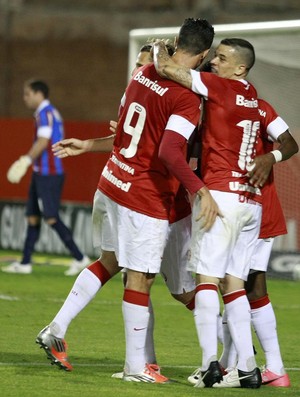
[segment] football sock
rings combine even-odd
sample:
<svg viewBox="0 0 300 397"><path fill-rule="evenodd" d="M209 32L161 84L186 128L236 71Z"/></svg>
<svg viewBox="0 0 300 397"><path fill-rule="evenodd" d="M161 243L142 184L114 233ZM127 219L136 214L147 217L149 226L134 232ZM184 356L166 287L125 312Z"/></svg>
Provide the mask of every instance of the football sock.
<svg viewBox="0 0 300 397"><path fill-rule="evenodd" d="M210 362L217 360L217 351L218 347L217 334L217 318L220 311L220 307L218 293L218 288L216 284L203 283L196 286L194 318L199 342L202 351L202 365L201 369L204 371L208 369Z"/></svg>
<svg viewBox="0 0 300 397"><path fill-rule="evenodd" d="M139 292L133 290L125 289L123 298L122 307L123 316L125 328L126 348L126 355L124 372L131 375L141 373L144 369L147 362L146 355L146 340L150 314L149 311L149 294Z"/></svg>
<svg viewBox="0 0 300 397"><path fill-rule="evenodd" d="M27 264L31 263L31 257L34 250L35 243L36 243L39 237L41 227L39 223L38 225L31 226L33 225L28 225L27 228L26 237L23 251L23 255L22 259L20 263L23 264Z"/></svg>
<svg viewBox="0 0 300 397"><path fill-rule="evenodd" d="M51 324L55 331L53 333L56 337L64 338L66 332L70 323L87 305L95 296L102 286L107 282L110 277L109 274L99 260L98 260L80 273L77 278L67 298L59 311L56 315ZM89 270L91 266L92 270ZM102 276L103 283L101 280Z"/></svg>
<svg viewBox="0 0 300 397"><path fill-rule="evenodd" d="M217 332L218 342L222 344L223 344L223 329L222 320L222 316L219 312L217 319Z"/></svg>
<svg viewBox="0 0 300 397"><path fill-rule="evenodd" d="M69 250L72 255L76 260L80 261L84 258L82 253L77 246L74 240L71 232L63 222L58 218L56 222L56 223L50 225L57 233L62 241Z"/></svg>
<svg viewBox="0 0 300 397"><path fill-rule="evenodd" d="M225 310L223 311L222 320L222 325L223 345L223 349L219 362L220 364L224 369L229 368L234 368L236 367L237 359L236 349L235 348L231 337L230 332L227 321L227 315Z"/></svg>
<svg viewBox="0 0 300 397"><path fill-rule="evenodd" d="M281 356L276 327L276 317L271 303L267 295L264 297L250 302L251 310L251 320L258 339L266 357L266 368L272 372L279 375L285 374L283 361Z"/></svg>
<svg viewBox="0 0 300 397"><path fill-rule="evenodd" d="M246 296L246 290L242 289L225 295L223 297L225 308L227 315L227 321L232 339L236 349L238 358L237 367L240 370L248 372L253 370L256 366L256 362L254 357L252 340L251 327L250 305Z"/></svg>
<svg viewBox="0 0 300 397"><path fill-rule="evenodd" d="M146 347L145 349L146 363L152 364L156 364L157 363L154 344L154 326L155 322L154 313L152 305L151 299L149 299L149 319L147 332L146 339Z"/></svg>

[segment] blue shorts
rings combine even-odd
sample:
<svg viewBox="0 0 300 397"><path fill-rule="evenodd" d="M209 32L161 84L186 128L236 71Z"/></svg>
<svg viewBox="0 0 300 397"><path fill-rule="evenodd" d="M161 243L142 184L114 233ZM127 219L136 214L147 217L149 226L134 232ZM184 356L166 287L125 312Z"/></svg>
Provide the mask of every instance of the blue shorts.
<svg viewBox="0 0 300 397"><path fill-rule="evenodd" d="M51 218L59 218L59 212L61 195L64 182L64 175L40 175L36 173L33 173L30 187L28 200L26 208L26 216L42 216L46 219Z"/></svg>

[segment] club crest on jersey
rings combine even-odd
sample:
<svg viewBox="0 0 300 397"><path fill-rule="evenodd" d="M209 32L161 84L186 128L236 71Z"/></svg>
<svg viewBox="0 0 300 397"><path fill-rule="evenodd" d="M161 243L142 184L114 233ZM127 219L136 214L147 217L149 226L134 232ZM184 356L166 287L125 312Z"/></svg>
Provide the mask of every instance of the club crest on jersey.
<svg viewBox="0 0 300 397"><path fill-rule="evenodd" d="M140 71L134 76L133 80L135 80L139 83L145 86L153 91L159 95L162 96L167 92L169 88L168 87L164 88L157 84L157 80L153 81L148 78L144 76L142 71Z"/></svg>
<svg viewBox="0 0 300 397"><path fill-rule="evenodd" d="M258 100L256 99L249 100L245 99L245 97L241 95L236 95L236 105L241 106L243 106L247 108L257 108L258 106Z"/></svg>

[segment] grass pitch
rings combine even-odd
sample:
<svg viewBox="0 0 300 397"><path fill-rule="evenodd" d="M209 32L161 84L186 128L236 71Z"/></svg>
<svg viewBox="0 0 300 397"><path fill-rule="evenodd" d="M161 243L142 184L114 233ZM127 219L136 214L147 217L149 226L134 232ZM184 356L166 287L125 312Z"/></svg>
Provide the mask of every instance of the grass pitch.
<svg viewBox="0 0 300 397"><path fill-rule="evenodd" d="M201 355L194 324L192 314L170 296L161 278L158 277L152 289L152 299L156 317L155 335L157 356L164 375L176 380L176 383L161 385L130 383L111 378L111 374L122 370L125 350L121 304L123 288L120 275L109 281L85 310L71 323L66 337L69 347L69 356L74 368L74 372L66 372L50 365L43 350L34 342L38 332L53 319L70 290L75 278L63 276L67 259L54 256L35 255L34 272L30 275L16 275L0 273L0 303L1 321L0 350L1 396L6 397L70 397L118 396L127 397L160 397L209 396L236 397L261 396L265 397L282 396L300 396L300 339L299 335L300 323L300 282L275 280L269 280L269 293L276 313L282 354L292 384L292 388L280 388L262 387L257 390L235 389L195 389L187 382L187 378L200 364ZM0 264L4 266L19 255L15 253L0 251ZM254 343L258 352L257 357L258 366L264 364L263 355L254 335Z"/></svg>

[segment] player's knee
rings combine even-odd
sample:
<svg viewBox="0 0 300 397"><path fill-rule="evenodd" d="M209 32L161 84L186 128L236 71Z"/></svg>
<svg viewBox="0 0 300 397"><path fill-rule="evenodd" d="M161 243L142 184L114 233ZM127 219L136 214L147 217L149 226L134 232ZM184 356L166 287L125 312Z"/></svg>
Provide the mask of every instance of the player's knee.
<svg viewBox="0 0 300 397"><path fill-rule="evenodd" d="M151 287L155 279L155 274L145 273L131 270L127 269L127 277L126 288L129 289L140 292L149 294L150 292Z"/></svg>
<svg viewBox="0 0 300 397"><path fill-rule="evenodd" d="M36 226L40 225L40 217L36 216L28 216L27 219L28 224L31 226Z"/></svg>
<svg viewBox="0 0 300 397"><path fill-rule="evenodd" d="M114 251L102 251L100 259L100 261L102 264L110 274L112 276L113 276L118 273L121 269L119 268L117 259Z"/></svg>
<svg viewBox="0 0 300 397"><path fill-rule="evenodd" d="M267 295L267 289L262 286L255 286L251 291L247 292L247 297L250 302L258 299L262 298Z"/></svg>
<svg viewBox="0 0 300 397"><path fill-rule="evenodd" d="M46 223L50 226L53 226L56 222L57 224L57 218L53 217L49 218L46 218L44 219Z"/></svg>

